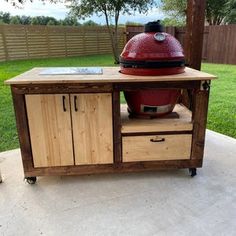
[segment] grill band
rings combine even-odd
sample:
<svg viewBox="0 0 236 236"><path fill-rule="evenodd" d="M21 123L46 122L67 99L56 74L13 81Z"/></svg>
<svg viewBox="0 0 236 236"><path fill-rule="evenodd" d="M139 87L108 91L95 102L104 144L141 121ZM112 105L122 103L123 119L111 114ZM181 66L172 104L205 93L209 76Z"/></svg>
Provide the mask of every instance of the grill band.
<svg viewBox="0 0 236 236"><path fill-rule="evenodd" d="M183 67L185 67L185 62L184 60L172 61L137 61L128 61L121 59L120 60L120 65L124 68L150 68L154 69L163 68Z"/></svg>

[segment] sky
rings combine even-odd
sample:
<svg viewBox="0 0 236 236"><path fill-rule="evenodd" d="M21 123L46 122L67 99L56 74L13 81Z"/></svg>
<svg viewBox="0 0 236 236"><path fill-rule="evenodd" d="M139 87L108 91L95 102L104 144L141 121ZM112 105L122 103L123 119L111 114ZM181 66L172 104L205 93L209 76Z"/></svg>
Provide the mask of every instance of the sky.
<svg viewBox="0 0 236 236"><path fill-rule="evenodd" d="M41 1L37 0L33 0L33 4L29 1L28 1L24 4L22 8L17 8L13 6L8 2L4 0L0 0L0 11L7 12L8 12L12 15L16 15L39 16L49 16L53 17L57 19L64 19L67 14L68 14L69 10L66 6L62 3L53 4L48 2L46 3L42 3ZM164 17L164 15L159 8L154 8L147 13L148 14L143 14L135 13L135 15L121 15L120 18L119 23L125 23L128 21L136 22L141 23L147 23L147 22L165 18ZM105 20L103 16L99 17L95 15L93 15L93 16L84 20L79 20L79 22L83 23L83 22L91 19L92 20L99 24L105 24Z"/></svg>

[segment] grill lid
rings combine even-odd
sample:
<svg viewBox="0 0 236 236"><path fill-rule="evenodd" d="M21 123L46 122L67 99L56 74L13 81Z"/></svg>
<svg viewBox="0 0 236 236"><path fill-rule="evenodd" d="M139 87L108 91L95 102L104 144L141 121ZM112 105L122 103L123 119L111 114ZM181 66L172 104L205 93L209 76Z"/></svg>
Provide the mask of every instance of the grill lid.
<svg viewBox="0 0 236 236"><path fill-rule="evenodd" d="M155 22L150 22L145 25L144 33L139 34L130 39L124 48L120 56L121 73L127 74L138 75L162 75L184 73L185 64L183 50L178 40L171 35L163 32L163 27L160 23L160 20Z"/></svg>

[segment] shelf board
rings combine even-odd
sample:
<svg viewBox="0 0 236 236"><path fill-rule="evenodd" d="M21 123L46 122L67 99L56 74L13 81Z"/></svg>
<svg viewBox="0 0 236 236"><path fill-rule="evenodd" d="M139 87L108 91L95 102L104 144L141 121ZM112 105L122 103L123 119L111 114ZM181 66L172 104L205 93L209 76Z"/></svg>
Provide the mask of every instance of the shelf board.
<svg viewBox="0 0 236 236"><path fill-rule="evenodd" d="M145 119L129 118L129 115L127 111L127 105L122 103L121 108L121 125L122 123L121 132L122 134L131 133L154 132L177 131L191 131L193 128L192 118L192 114L190 110L188 110L185 106L178 104L175 107L172 113L168 115L161 118L151 119Z"/></svg>

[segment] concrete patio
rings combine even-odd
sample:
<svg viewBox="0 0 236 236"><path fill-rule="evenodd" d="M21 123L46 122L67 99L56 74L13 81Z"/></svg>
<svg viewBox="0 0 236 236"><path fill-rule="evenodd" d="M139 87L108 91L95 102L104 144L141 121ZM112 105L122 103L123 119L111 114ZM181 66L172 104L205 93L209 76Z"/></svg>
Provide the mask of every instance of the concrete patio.
<svg viewBox="0 0 236 236"><path fill-rule="evenodd" d="M10 236L29 235L79 235L83 236L92 235L127 235L132 236L145 235L149 236L154 235L205 235L236 235L236 140L208 130L207 132L204 165L202 169L198 169L198 174L195 178L188 177L188 170L178 170L140 173L104 175L54 177L39 177L35 186L23 182L23 173L19 149L0 153L0 167L4 182L0 185L0 235Z"/></svg>

